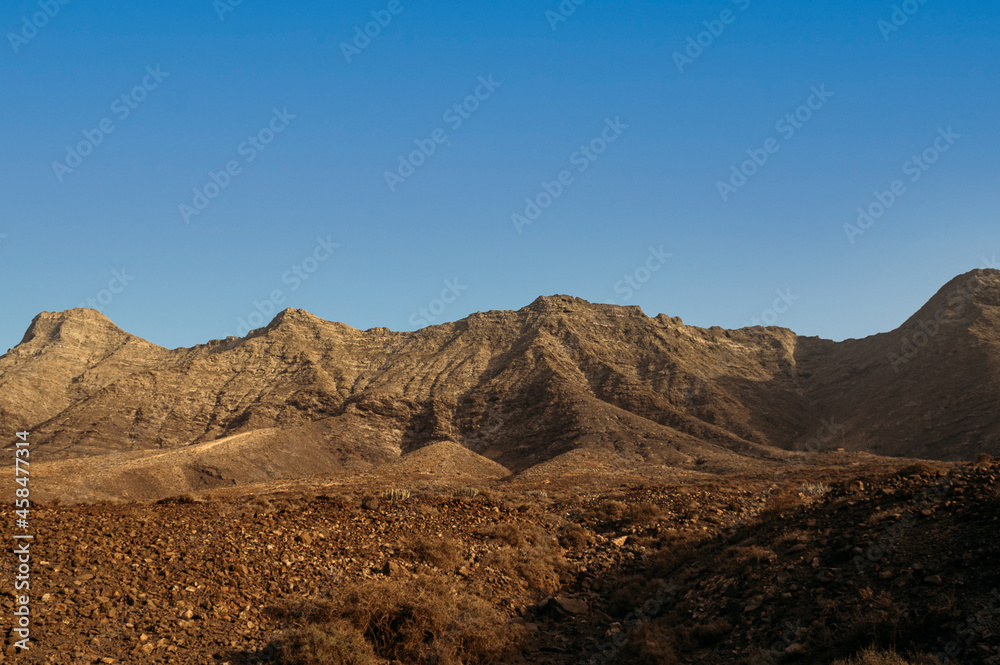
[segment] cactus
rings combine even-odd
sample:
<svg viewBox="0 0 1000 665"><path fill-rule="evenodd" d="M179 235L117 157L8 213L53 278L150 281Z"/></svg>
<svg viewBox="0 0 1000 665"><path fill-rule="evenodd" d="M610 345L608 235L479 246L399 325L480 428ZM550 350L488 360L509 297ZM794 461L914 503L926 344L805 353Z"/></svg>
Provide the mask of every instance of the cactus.
<svg viewBox="0 0 1000 665"><path fill-rule="evenodd" d="M392 488L382 491L379 495L381 499L389 501L403 501L408 499L412 496L410 490L396 488Z"/></svg>

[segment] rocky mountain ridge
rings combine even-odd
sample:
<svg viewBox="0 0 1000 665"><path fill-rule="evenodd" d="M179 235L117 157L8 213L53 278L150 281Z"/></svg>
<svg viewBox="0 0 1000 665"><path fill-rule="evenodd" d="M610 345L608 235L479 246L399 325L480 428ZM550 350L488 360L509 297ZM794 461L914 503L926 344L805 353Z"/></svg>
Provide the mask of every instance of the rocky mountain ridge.
<svg viewBox="0 0 1000 665"><path fill-rule="evenodd" d="M216 340L191 348L165 349L124 332L95 310L38 314L19 345L0 358L0 431L30 430L38 461L70 460L100 454L149 456L152 451L197 450L223 438L230 442L216 450L268 460L276 449L306 461L280 472L290 474L378 466L431 444L449 441L518 473L540 465L570 464L585 450L622 465L651 465L703 472L724 472L787 459L791 450L809 453L833 449L946 460L969 459L981 451L1000 455L1000 270L977 270L954 279L896 331L841 343L798 336L785 328L701 329L665 315L649 318L639 308L597 304L566 296L541 297L522 310L480 312L455 322L403 333L380 328L362 331L290 308L245 337ZM225 460L213 460L208 473L224 476Z"/></svg>

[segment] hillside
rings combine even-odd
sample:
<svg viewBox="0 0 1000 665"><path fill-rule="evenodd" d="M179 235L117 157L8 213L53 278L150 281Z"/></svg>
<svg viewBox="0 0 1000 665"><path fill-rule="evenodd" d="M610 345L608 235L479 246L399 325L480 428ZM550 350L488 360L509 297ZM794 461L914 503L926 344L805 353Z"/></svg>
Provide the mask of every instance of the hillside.
<svg viewBox="0 0 1000 665"><path fill-rule="evenodd" d="M970 459L980 452L1000 453L1000 337L1000 271L979 269L949 283L897 331L841 343L801 337L783 328L701 329L662 314L648 318L639 308L597 304L565 296L542 297L521 310L477 313L459 321L411 332L361 331L290 308L248 335L170 351L125 333L95 310L39 314L18 346L0 358L0 430L31 430L34 461L59 464L78 479L89 473L119 479L110 486L140 487L169 472L172 486L188 489L381 467L429 445L450 442L517 474L585 452L615 471L668 467L693 473L752 471L782 462L793 451L815 452L845 446L849 451L944 460Z"/></svg>

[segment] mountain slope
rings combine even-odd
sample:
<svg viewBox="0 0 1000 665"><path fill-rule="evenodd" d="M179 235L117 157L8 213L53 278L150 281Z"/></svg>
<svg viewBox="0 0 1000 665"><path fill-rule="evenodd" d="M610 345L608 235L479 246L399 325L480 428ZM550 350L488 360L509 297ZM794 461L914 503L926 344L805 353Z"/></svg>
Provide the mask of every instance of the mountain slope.
<svg viewBox="0 0 1000 665"><path fill-rule="evenodd" d="M517 473L576 450L599 451L602 459L666 465L702 471L724 471L759 460L787 458L786 450L816 450L839 446L883 454L948 459L967 458L982 451L1000 454L1000 341L1000 271L980 269L952 281L897 331L842 343L799 337L784 328L700 329L664 315L649 319L638 308L596 304L565 296L542 297L522 310L478 313L456 322L401 334L380 328L361 331L290 308L244 338L219 339L197 347L166 350L123 332L96 311L78 310L37 316L20 344L0 359L0 427L5 431L32 430L37 459L44 461L98 454L184 448L258 430L277 431L287 453L301 446L323 461L313 472L323 472L348 462L375 466L439 441L456 443Z"/></svg>

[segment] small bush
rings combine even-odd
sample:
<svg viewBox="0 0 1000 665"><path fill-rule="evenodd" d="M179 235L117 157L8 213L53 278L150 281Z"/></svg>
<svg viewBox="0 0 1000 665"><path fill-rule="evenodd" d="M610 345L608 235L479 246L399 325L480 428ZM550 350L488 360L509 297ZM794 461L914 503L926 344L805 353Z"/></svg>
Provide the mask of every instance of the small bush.
<svg viewBox="0 0 1000 665"><path fill-rule="evenodd" d="M689 637L701 648L704 648L716 644L732 632L732 626L726 619L720 619L710 623L696 626L689 630Z"/></svg>
<svg viewBox="0 0 1000 665"><path fill-rule="evenodd" d="M990 467L996 460L990 454L983 452L978 454L974 463L974 466L981 469Z"/></svg>
<svg viewBox="0 0 1000 665"><path fill-rule="evenodd" d="M623 520L629 524L646 524L655 521L662 515L662 511L657 505L650 502L644 502L629 506L624 513Z"/></svg>
<svg viewBox="0 0 1000 665"><path fill-rule="evenodd" d="M311 625L290 631L273 643L274 655L271 662L282 665L377 665L378 660L372 646L366 642L360 632L344 621L325 625Z"/></svg>
<svg viewBox="0 0 1000 665"><path fill-rule="evenodd" d="M870 647L861 651L850 659L835 661L833 665L911 665L910 661L906 660L894 652L881 650L874 647Z"/></svg>
<svg viewBox="0 0 1000 665"><path fill-rule="evenodd" d="M566 560L541 548L526 550L510 547L504 547L487 553L482 557L482 563L515 580L519 580L531 590L538 590L550 594L558 591L561 586L561 573L567 566Z"/></svg>
<svg viewBox="0 0 1000 665"><path fill-rule="evenodd" d="M579 550L587 547L589 540L587 531L577 523L570 523L561 529L558 538L560 545L567 550Z"/></svg>
<svg viewBox="0 0 1000 665"><path fill-rule="evenodd" d="M393 488L382 491L379 495L380 498L387 501L405 501L411 497L411 492L406 489Z"/></svg>
<svg viewBox="0 0 1000 665"><path fill-rule="evenodd" d="M615 521L620 519L624 513L626 508L625 504L619 501L612 500L596 505L590 510L590 514L596 519L603 521Z"/></svg>
<svg viewBox="0 0 1000 665"><path fill-rule="evenodd" d="M802 505L802 500L797 491L791 491L787 489L775 494L768 498L767 501L761 511L761 514L765 516L772 515L770 516L792 511Z"/></svg>
<svg viewBox="0 0 1000 665"><path fill-rule="evenodd" d="M402 582L395 580L378 580L361 583L343 591L337 611L342 618L351 622L372 645L379 656L411 664L432 663L439 665L475 665L495 662L522 635L520 630L479 597L457 590L439 576L420 576Z"/></svg>
<svg viewBox="0 0 1000 665"><path fill-rule="evenodd" d="M647 587L646 580L640 576L632 576L623 579L619 582L620 586L610 594L608 609L612 617L619 619L624 617L636 608L639 601Z"/></svg>
<svg viewBox="0 0 1000 665"><path fill-rule="evenodd" d="M916 475L927 475L935 473L936 469L932 466L923 462L919 462L903 467L896 472L897 477L904 477Z"/></svg>
<svg viewBox="0 0 1000 665"><path fill-rule="evenodd" d="M694 543L678 539L667 544L651 557L650 568L650 574L657 578L668 578L680 567L687 564L696 553L696 547Z"/></svg>
<svg viewBox="0 0 1000 665"><path fill-rule="evenodd" d="M464 560L462 543L456 539L445 536L446 537L422 537L413 542L410 546L411 551L419 560L434 566L444 571L454 571Z"/></svg>
<svg viewBox="0 0 1000 665"><path fill-rule="evenodd" d="M634 665L640 663L644 665L677 665L682 662L676 652L676 639L671 629L661 621L642 623L632 629L627 637L626 641L616 655L615 661L616 665Z"/></svg>
<svg viewBox="0 0 1000 665"><path fill-rule="evenodd" d="M807 483L802 485L801 489L802 493L809 497L820 497L828 493L831 489L826 484L820 483Z"/></svg>

